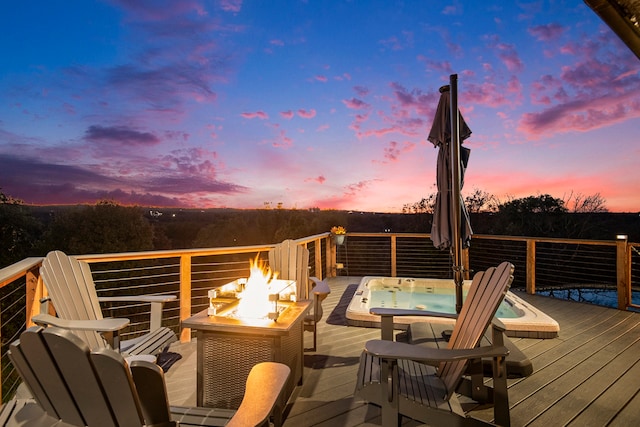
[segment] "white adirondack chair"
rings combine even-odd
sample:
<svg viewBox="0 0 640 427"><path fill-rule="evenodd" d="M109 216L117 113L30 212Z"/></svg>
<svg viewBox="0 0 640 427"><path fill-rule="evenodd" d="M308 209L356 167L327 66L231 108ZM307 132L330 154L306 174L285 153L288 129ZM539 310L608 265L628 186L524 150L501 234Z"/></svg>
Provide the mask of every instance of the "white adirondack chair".
<svg viewBox="0 0 640 427"><path fill-rule="evenodd" d="M92 350L108 345L128 355L155 355L161 352L172 342L177 340L177 336L171 329L161 326L161 318L164 303L175 300L174 295L145 295L110 297L98 297L89 264L67 255L60 251L53 251L48 253L42 265L40 272L56 312L57 316L52 316L47 313L42 313L32 317L34 323L45 326L52 325L70 329L87 343ZM120 331L129 324L129 320L121 318L103 318L100 301L105 302L141 302L150 304L150 331L142 336L128 340L120 341Z"/></svg>
<svg viewBox="0 0 640 427"><path fill-rule="evenodd" d="M304 326L305 330L313 333L313 347L304 350L315 351L317 346L317 324L321 319L323 315L322 302L330 293L330 289L327 282L309 275L309 250L305 247L296 243L292 240L285 240L268 252L269 266L272 271L277 273L279 279L291 280L295 280L297 284L297 296L298 300L304 300L309 299L313 296L313 305L311 313L305 317Z"/></svg>

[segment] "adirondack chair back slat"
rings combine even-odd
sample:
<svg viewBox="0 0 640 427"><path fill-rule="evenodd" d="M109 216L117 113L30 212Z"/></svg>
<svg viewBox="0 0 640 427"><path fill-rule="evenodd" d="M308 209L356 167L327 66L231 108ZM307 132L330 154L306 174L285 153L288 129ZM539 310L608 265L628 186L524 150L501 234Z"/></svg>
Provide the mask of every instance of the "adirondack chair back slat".
<svg viewBox="0 0 640 427"><path fill-rule="evenodd" d="M510 263L503 263L496 267L492 267L483 272L476 273L462 307L447 347L453 349L470 349L478 346L486 330L496 313L500 303L509 289L511 283L512 267ZM455 390L462 378L463 373L466 368L467 361L442 362L439 367L438 374L443 381L447 388L447 392L451 393Z"/></svg>
<svg viewBox="0 0 640 427"><path fill-rule="evenodd" d="M309 299L309 272L308 268L309 250L305 247L296 243L292 240L286 240L281 243L276 245L274 249L270 250L268 255L269 261L269 266L273 272L278 272L278 279L291 280L296 280L297 284L297 296L298 300L302 300Z"/></svg>
<svg viewBox="0 0 640 427"><path fill-rule="evenodd" d="M47 328L41 333L53 362L60 372L63 382L68 389L73 400L76 404L87 426L107 427L124 425L117 422L115 412L111 410L111 405L106 400L100 382L96 376L89 356L90 350L86 343L77 336L67 333L58 334L54 328ZM118 415L129 421L130 425L142 425L143 421L139 412L128 410ZM136 398L130 389L122 388L119 394L123 403ZM120 364L120 376L115 373L109 378L112 383L119 383L124 372L124 365Z"/></svg>
<svg viewBox="0 0 640 427"><path fill-rule="evenodd" d="M125 369L123 369L124 359L121 354L105 349L101 349L91 353L90 358L96 373L97 382L101 383L104 394L105 401L111 408L118 425L126 425L129 423L136 425L145 423L141 403L138 396L140 392L136 395L136 388L131 377ZM154 387L159 387L156 392L159 394L163 392L166 393L165 386L160 375L160 385L154 383ZM164 421L170 418L166 401L162 403L164 411ZM152 423L147 418L147 424L152 425L161 421L156 419ZM146 389L151 386L143 388Z"/></svg>

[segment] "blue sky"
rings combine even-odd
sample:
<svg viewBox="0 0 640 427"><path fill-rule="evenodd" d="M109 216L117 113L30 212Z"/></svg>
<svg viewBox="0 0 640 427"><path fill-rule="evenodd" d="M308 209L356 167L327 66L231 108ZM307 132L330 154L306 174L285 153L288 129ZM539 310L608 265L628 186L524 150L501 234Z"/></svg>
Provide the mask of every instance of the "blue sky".
<svg viewBox="0 0 640 427"><path fill-rule="evenodd" d="M611 212L639 212L640 62L582 1L261 1L68 1L11 2L3 6L0 75L0 191L33 204L93 203L106 198L129 204L158 206L259 208L280 203L284 208L312 208L394 212L435 192L436 149L427 141L441 86L457 73L460 109L473 133L465 143L472 151L463 194L479 189L503 200L545 193L569 201L576 196L600 194Z"/></svg>

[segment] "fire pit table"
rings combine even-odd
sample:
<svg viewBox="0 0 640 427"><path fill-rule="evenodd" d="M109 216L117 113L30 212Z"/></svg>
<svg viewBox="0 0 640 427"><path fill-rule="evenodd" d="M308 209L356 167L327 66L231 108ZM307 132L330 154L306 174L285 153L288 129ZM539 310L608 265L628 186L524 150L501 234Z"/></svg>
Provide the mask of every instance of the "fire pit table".
<svg viewBox="0 0 640 427"><path fill-rule="evenodd" d="M279 303L285 306L275 320L267 319L251 319L228 317L208 314L208 310L204 310L189 318L182 321L182 326L196 331L197 343L197 406L237 409L241 402L245 389L245 383L251 368L259 362L270 361L284 363L290 367L291 375L283 393L283 404L278 406L284 408L296 385L302 384L303 364L303 321L311 306L311 301Z"/></svg>

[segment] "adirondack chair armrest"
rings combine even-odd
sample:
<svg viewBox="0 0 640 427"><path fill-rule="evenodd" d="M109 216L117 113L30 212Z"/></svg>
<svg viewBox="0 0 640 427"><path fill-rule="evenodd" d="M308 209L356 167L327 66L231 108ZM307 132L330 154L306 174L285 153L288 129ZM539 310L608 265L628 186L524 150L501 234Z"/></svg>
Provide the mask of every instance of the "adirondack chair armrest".
<svg viewBox="0 0 640 427"><path fill-rule="evenodd" d="M151 304L150 317L150 331L158 330L161 326L162 314L164 303L176 300L178 298L174 295L133 295L131 296L98 297L98 302L136 302L149 303Z"/></svg>
<svg viewBox="0 0 640 427"><path fill-rule="evenodd" d="M394 323L393 319L397 316L407 316L430 317L442 317L446 318L457 319L458 314L440 313L422 310L402 310L390 308L376 307L372 307L370 310L370 314L381 316L381 339L386 340L393 341Z"/></svg>
<svg viewBox="0 0 640 427"><path fill-rule="evenodd" d="M365 350L375 356L385 359L406 359L424 363L450 361L477 359L487 357L506 357L509 353L508 349L503 346L486 346L468 349L428 348L405 343L396 342L385 340L371 340L366 342L365 346Z"/></svg>
<svg viewBox="0 0 640 427"><path fill-rule="evenodd" d="M309 279L314 284L311 290L314 294L318 295L322 295L326 297L331 291L327 282L316 277L311 276Z"/></svg>
<svg viewBox="0 0 640 427"><path fill-rule="evenodd" d="M95 320L72 320L62 319L45 313L41 313L32 317L32 321L39 326L56 326L63 329L74 330L80 330L95 331L101 334L110 346L115 349L118 349L120 345L119 331L129 325L130 320L126 318L107 318Z"/></svg>
<svg viewBox="0 0 640 427"><path fill-rule="evenodd" d="M178 298L174 295L136 295L132 296L124 296L102 297L98 297L99 302L135 302L158 303L163 303L173 301Z"/></svg>
<svg viewBox="0 0 640 427"><path fill-rule="evenodd" d="M492 320L492 327L493 331L498 332L502 332L503 334L506 330L506 326L499 318L495 317Z"/></svg>
<svg viewBox="0 0 640 427"><path fill-rule="evenodd" d="M71 320L63 319L44 313L43 313L32 316L32 321L38 325L43 326L55 326L66 329L84 330L102 332L116 332L129 325L130 320L125 318L108 318L96 320Z"/></svg>
<svg viewBox="0 0 640 427"><path fill-rule="evenodd" d="M273 416L280 418L280 412L285 408L279 407L282 392L289 378L291 371L289 367L281 363L273 362L262 362L257 364L252 368L246 381L246 387L242 402L232 419L225 425L233 427L252 426L263 425L274 411L279 412ZM275 425L279 425L282 420L276 420Z"/></svg>

